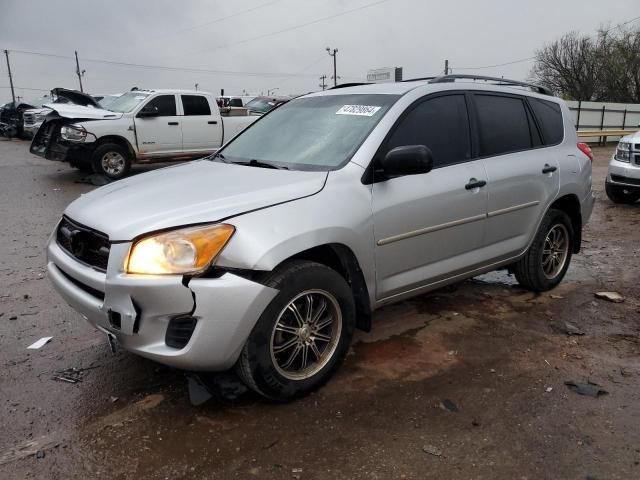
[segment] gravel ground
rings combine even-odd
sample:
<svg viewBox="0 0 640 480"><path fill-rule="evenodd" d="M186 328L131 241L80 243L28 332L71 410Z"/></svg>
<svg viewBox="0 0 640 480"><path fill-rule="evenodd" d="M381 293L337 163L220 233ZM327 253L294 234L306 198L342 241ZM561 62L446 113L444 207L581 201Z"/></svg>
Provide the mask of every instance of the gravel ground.
<svg viewBox="0 0 640 480"><path fill-rule="evenodd" d="M270 404L251 394L216 398L197 408L190 403L184 374L121 351L112 356L103 338L62 301L46 279L44 244L66 204L95 187L77 182L83 175L62 165L29 155L27 142L0 140L0 420L0 479L136 478L163 479L301 478L414 479L628 479L640 477L640 299L639 242L640 206L614 206L602 193L610 148L595 148L594 183L598 198L592 219L585 231L583 252L575 257L565 281L552 292L537 295L521 290L507 273L497 272L382 309L375 314L372 333L358 333L351 352L339 373L322 390L291 404ZM576 394L564 381L595 382L608 392L595 398ZM74 384L52 380L55 372L75 368L81 381ZM627 298L622 304L593 298L595 291L618 291ZM586 334L572 337L552 327L568 321ZM26 350L27 345L46 335L54 338L41 350Z"/></svg>

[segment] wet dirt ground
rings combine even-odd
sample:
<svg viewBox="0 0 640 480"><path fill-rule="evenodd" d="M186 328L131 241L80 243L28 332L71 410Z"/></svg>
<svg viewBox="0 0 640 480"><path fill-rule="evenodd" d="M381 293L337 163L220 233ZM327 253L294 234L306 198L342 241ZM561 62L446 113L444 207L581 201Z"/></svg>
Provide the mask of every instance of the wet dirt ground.
<svg viewBox="0 0 640 480"><path fill-rule="evenodd" d="M94 186L76 183L83 175L62 165L29 155L27 142L0 140L0 457L0 479L134 478L139 479L326 479L330 478L387 479L640 479L640 206L613 205L602 192L610 148L595 149L594 182L598 197L591 223L585 230L583 252L575 257L565 281L553 292L537 295L521 290L505 272L494 273L376 311L372 333L358 333L345 365L323 389L292 404L271 404L249 393L234 400L218 397L197 408L190 403L184 374L121 351L112 356L102 335L92 329L60 299L46 279L44 244L66 204ZM563 382L595 382L609 393L596 398L575 394ZM618 291L627 298L623 304L594 299L594 291ZM80 382L74 384L52 379L55 372L76 367ZM551 327L567 321L583 330L585 336L570 336ZM27 345L46 335L54 338L40 350L26 350Z"/></svg>

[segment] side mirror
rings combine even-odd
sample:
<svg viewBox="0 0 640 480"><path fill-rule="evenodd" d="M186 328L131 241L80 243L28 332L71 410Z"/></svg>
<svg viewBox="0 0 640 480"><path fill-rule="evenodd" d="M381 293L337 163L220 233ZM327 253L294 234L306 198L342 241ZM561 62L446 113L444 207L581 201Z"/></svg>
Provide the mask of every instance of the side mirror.
<svg viewBox="0 0 640 480"><path fill-rule="evenodd" d="M157 106L146 105L141 109L137 115L137 117L141 118L150 117L155 117L159 115L159 110Z"/></svg>
<svg viewBox="0 0 640 480"><path fill-rule="evenodd" d="M431 149L423 145L409 145L407 146L401 146L391 149L379 163L387 177L391 177L428 173L433 167L433 161Z"/></svg>

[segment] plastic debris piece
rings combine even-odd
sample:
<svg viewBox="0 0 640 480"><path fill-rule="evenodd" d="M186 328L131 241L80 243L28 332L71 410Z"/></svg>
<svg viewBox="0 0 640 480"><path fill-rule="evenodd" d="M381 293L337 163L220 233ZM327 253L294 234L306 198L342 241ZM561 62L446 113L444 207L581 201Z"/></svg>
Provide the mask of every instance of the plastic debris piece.
<svg viewBox="0 0 640 480"><path fill-rule="evenodd" d="M42 338L27 347L27 349L39 349L48 343L53 337L42 337Z"/></svg>
<svg viewBox="0 0 640 480"><path fill-rule="evenodd" d="M608 392L600 387L599 385L589 381L586 383L582 383L574 381L564 381L565 385L571 390L576 393L580 395L589 396L596 398L602 395L608 394Z"/></svg>
<svg viewBox="0 0 640 480"><path fill-rule="evenodd" d="M625 297L620 294L621 293L604 291L602 292L596 292L595 295L596 298L609 301L610 302L617 303L621 303L625 301Z"/></svg>

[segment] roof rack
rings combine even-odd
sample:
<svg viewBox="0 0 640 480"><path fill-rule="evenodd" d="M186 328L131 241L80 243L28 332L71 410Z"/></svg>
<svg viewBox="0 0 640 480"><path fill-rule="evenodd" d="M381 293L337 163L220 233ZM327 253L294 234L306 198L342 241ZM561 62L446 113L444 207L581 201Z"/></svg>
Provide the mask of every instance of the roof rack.
<svg viewBox="0 0 640 480"><path fill-rule="evenodd" d="M428 80L432 80L439 77L434 76L430 76L428 77L422 77L407 79L402 80L403 84L404 82L423 81Z"/></svg>
<svg viewBox="0 0 640 480"><path fill-rule="evenodd" d="M453 82L458 79L477 80L496 82L495 85L515 86L526 87L538 93L551 96L554 96L553 91L545 87L530 83L496 77L460 74L450 74L436 77L428 81L431 83L444 83Z"/></svg>
<svg viewBox="0 0 640 480"><path fill-rule="evenodd" d="M329 90L344 88L356 86L369 85L372 83L368 82L354 82L352 83L343 83L329 88Z"/></svg>

